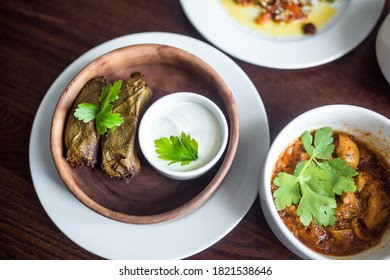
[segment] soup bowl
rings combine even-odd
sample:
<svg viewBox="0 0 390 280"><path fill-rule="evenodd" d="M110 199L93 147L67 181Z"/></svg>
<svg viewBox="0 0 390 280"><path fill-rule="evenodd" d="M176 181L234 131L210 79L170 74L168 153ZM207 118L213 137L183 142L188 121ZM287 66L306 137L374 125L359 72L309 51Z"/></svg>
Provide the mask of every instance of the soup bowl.
<svg viewBox="0 0 390 280"><path fill-rule="evenodd" d="M291 143L300 137L306 131L314 131L326 127L330 127L335 131L342 131L352 136L357 140L364 143L377 154L380 155L387 165L387 170L390 165L390 120L387 118L373 111L355 106L338 104L319 107L306 112L294 119L284 128L283 128L275 139L271 146L265 162L263 181L260 186L260 196L261 206L267 221L271 229L280 241L292 252L301 258L306 259L390 259L390 230L388 226L384 233L379 244L371 248L357 253L340 256L331 255L327 253L320 253L308 247L293 234L285 224L281 218L279 211L276 209L273 194L271 190L271 184L276 162L277 162L281 155Z"/></svg>

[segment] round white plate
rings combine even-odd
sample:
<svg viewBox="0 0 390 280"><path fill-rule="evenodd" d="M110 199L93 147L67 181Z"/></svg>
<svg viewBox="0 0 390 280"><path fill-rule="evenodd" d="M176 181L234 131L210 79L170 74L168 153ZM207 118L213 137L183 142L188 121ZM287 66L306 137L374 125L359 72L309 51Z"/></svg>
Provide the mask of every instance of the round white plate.
<svg viewBox="0 0 390 280"><path fill-rule="evenodd" d="M383 74L389 83L390 83L390 12L389 12L383 22L382 22L377 35L376 42L376 54L378 63Z"/></svg>
<svg viewBox="0 0 390 280"><path fill-rule="evenodd" d="M371 31L379 18L386 0L343 0L338 4L336 15L313 36L303 35L288 39L284 38L274 38L266 37L258 31L243 26L229 15L228 11L224 8L219 0L180 0L186 15L198 31L210 42L225 52L241 60L260 66L283 69L298 69L321 65L337 59L349 52L362 42Z"/></svg>
<svg viewBox="0 0 390 280"><path fill-rule="evenodd" d="M31 133L29 154L30 166L33 182L40 201L49 216L61 231L81 247L99 256L109 259L179 259L188 257L209 247L222 238L235 227L248 211L257 197L263 163L269 147L269 132L267 116L261 99L254 85L240 67L224 54L208 44L186 36L176 34L156 32L148 32L129 35L106 42L90 50L73 62L56 80L48 90L37 112ZM210 64L228 84L236 100L240 121L240 139L236 157L229 173L216 193L196 211L180 219L159 224L147 225L133 225L114 221L97 214L79 202L63 184L55 168L50 151L49 138L51 118L59 96L73 76L92 60L101 55L116 48L141 43L156 43L174 46L193 53Z"/></svg>

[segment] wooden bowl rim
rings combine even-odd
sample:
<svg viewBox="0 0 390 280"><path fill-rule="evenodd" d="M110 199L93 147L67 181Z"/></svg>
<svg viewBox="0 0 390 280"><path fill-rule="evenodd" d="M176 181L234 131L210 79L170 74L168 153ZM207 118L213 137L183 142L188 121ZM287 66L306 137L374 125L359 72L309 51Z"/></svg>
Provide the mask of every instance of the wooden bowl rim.
<svg viewBox="0 0 390 280"><path fill-rule="evenodd" d="M58 173L65 185L77 199L89 208L99 214L111 219L125 223L138 224L151 224L158 223L180 218L188 214L196 209L209 199L218 188L228 172L233 162L238 147L239 135L239 119L237 107L232 93L226 83L212 67L200 58L182 49L167 45L159 44L139 44L122 47L105 53L89 63L75 75L63 91L55 107L51 123L50 134L50 147L53 160ZM148 215L132 215L112 210L100 205L80 189L70 173L70 167L66 161L63 152L63 136L67 111L62 109L63 103L66 98L66 93L72 89L76 80L83 76L88 76L90 71L105 61L109 61L110 57L129 52L136 52L141 49L145 50L145 48L162 53L168 50L172 50L182 59L193 62L198 66L205 69L214 79L225 95L222 99L226 107L226 115L229 125L229 139L225 155L220 167L212 179L203 190L187 202L176 208L163 213Z"/></svg>

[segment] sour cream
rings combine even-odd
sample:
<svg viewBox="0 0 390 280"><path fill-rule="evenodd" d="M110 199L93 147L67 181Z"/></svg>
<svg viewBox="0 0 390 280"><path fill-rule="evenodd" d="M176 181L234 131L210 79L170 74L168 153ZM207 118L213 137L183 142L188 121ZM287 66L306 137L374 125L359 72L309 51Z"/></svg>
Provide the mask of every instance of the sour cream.
<svg viewBox="0 0 390 280"><path fill-rule="evenodd" d="M207 98L199 94L185 92L169 94L153 103L145 113L140 123L139 138L141 149L145 157L154 168L163 174L172 178L179 179L189 179L197 177L201 175L208 170L216 163L223 153L226 147L228 138L228 129L226 120L222 112L217 105ZM168 138L172 136L176 136L180 138L182 131L198 142L198 159L187 165L183 166L179 163L169 165L169 161L160 159L157 155L154 141L164 137Z"/></svg>

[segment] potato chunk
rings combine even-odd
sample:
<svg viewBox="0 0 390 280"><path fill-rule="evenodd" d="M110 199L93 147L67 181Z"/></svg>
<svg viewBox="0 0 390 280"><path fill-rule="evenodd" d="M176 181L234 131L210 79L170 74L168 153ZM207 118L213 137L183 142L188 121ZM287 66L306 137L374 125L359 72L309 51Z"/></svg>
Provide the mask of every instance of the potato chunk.
<svg viewBox="0 0 390 280"><path fill-rule="evenodd" d="M339 134L339 138L338 143L336 146L335 153L344 160L355 169L357 168L359 164L360 154L357 144L349 137L348 136L343 134Z"/></svg>
<svg viewBox="0 0 390 280"><path fill-rule="evenodd" d="M359 213L361 209L361 205L360 201L353 192L348 192L350 193L343 193L341 196L342 203L337 209L337 219L340 220L348 220L359 214Z"/></svg>
<svg viewBox="0 0 390 280"><path fill-rule="evenodd" d="M388 220L390 208L389 210L389 202L386 198L385 194L379 194L377 195L371 196L368 201L367 209L363 217L364 224L365 224L368 229L372 230L385 224Z"/></svg>

